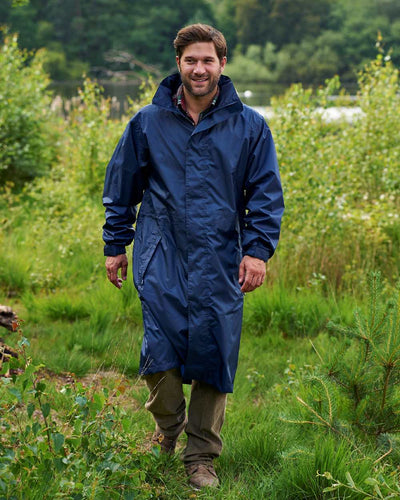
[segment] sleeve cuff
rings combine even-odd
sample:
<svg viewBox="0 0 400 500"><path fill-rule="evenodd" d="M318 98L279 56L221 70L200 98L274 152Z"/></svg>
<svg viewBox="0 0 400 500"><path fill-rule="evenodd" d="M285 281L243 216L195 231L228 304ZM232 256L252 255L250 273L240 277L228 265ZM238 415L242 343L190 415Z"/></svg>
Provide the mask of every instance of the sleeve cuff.
<svg viewBox="0 0 400 500"><path fill-rule="evenodd" d="M124 245L112 245L106 244L104 248L104 256L115 256L126 253L126 250Z"/></svg>
<svg viewBox="0 0 400 500"><path fill-rule="evenodd" d="M264 247L257 246L253 246L243 251L243 255L247 255L253 257L263 260L265 262L267 262L271 256L269 251Z"/></svg>

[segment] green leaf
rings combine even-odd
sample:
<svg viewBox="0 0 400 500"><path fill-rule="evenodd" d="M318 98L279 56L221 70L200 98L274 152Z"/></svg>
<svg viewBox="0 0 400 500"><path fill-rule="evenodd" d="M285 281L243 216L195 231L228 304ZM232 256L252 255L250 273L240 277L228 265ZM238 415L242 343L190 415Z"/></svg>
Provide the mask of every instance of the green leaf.
<svg viewBox="0 0 400 500"><path fill-rule="evenodd" d="M42 382L38 382L36 385L36 389L37 393L43 393L46 388L46 384Z"/></svg>
<svg viewBox="0 0 400 500"><path fill-rule="evenodd" d="M22 357L17 358L13 357L10 357L8 362L10 370L11 369L17 370L20 368L24 369L24 361ZM17 375L13 374L12 377L15 380L17 377Z"/></svg>
<svg viewBox="0 0 400 500"><path fill-rule="evenodd" d="M41 426L39 422L34 422L32 426L32 430L35 435L37 435L37 434L41 428Z"/></svg>
<svg viewBox="0 0 400 500"><path fill-rule="evenodd" d="M78 405L82 407L86 405L87 403L87 398L86 398L82 396L77 396L75 399L75 401Z"/></svg>
<svg viewBox="0 0 400 500"><path fill-rule="evenodd" d="M103 409L105 399L104 396L99 395L101 394L96 393L95 395L94 393L93 400L94 406L97 411L101 411L102 407Z"/></svg>
<svg viewBox="0 0 400 500"><path fill-rule="evenodd" d="M81 443L81 438L79 437L74 436L67 439L66 441L69 446L70 447L76 450L80 447Z"/></svg>
<svg viewBox="0 0 400 500"><path fill-rule="evenodd" d="M59 433L53 433L51 436L52 439L54 444L54 448L55 452L59 452L63 445L65 439L63 434Z"/></svg>
<svg viewBox="0 0 400 500"><path fill-rule="evenodd" d="M24 337L21 337L23 338L19 341L18 342L19 347L21 347L25 346L30 347L30 343L28 339Z"/></svg>
<svg viewBox="0 0 400 500"><path fill-rule="evenodd" d="M369 485L373 485L374 486L378 484L379 484L377 480L375 478L371 477L367 478L366 478L364 482Z"/></svg>
<svg viewBox="0 0 400 500"><path fill-rule="evenodd" d="M352 478L350 473L348 472L346 472L346 478L348 482L348 485L352 487L353 489L355 486L355 484L353 479Z"/></svg>
<svg viewBox="0 0 400 500"><path fill-rule="evenodd" d="M35 405L33 403L29 403L27 406L27 413L29 418L31 418L35 408Z"/></svg>
<svg viewBox="0 0 400 500"><path fill-rule="evenodd" d="M125 432L128 432L131 426L131 421L129 417L125 417L121 419L121 421L122 427Z"/></svg>
<svg viewBox="0 0 400 500"><path fill-rule="evenodd" d="M15 387L9 387L8 390L9 393L16 397L19 402L23 401L22 400L22 396L20 391Z"/></svg>
<svg viewBox="0 0 400 500"><path fill-rule="evenodd" d="M15 454L14 450L10 449L6 449L2 458L7 460L9 461L13 461L15 458Z"/></svg>
<svg viewBox="0 0 400 500"><path fill-rule="evenodd" d="M27 448L32 452L34 456L37 456L38 450L37 446L35 445L27 445Z"/></svg>
<svg viewBox="0 0 400 500"><path fill-rule="evenodd" d="M380 498L384 498L382 493L378 485L375 485L374 487L374 491L378 496Z"/></svg>
<svg viewBox="0 0 400 500"><path fill-rule="evenodd" d="M332 486L324 488L323 490L324 494L325 492L329 492L336 491L339 487L339 485L335 485L337 486Z"/></svg>
<svg viewBox="0 0 400 500"><path fill-rule="evenodd" d="M43 365L36 366L31 363L25 368L25 372L24 374L25 376L29 376L33 374L39 370Z"/></svg>
<svg viewBox="0 0 400 500"><path fill-rule="evenodd" d="M60 457L55 457L53 462L54 462L55 467L58 472L63 472L61 471L65 470L65 465Z"/></svg>
<svg viewBox="0 0 400 500"><path fill-rule="evenodd" d="M41 410L44 418L48 418L47 417L50 413L50 405L49 403L45 403L41 405Z"/></svg>

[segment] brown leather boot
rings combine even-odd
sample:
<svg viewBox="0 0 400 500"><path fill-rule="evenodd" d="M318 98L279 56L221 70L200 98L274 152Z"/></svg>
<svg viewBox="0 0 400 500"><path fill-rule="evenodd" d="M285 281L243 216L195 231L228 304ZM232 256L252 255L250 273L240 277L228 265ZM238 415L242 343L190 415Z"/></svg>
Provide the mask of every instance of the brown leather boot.
<svg viewBox="0 0 400 500"><path fill-rule="evenodd" d="M192 464L185 465L186 472L189 478L189 483L192 487L196 489L200 489L204 487L218 487L220 483L217 475L212 464L213 463L200 464L202 463L196 463Z"/></svg>
<svg viewBox="0 0 400 500"><path fill-rule="evenodd" d="M152 436L151 443L154 445L160 445L160 452L163 454L173 455L175 451L177 440L179 436L173 438L166 436L160 432L155 431Z"/></svg>

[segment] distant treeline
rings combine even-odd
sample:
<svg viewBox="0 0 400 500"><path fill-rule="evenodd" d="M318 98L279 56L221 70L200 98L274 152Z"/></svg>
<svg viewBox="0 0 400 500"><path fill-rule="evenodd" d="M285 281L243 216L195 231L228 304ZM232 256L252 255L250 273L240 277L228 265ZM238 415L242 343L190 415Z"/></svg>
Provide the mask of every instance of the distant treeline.
<svg viewBox="0 0 400 500"><path fill-rule="evenodd" d="M357 71L376 54L376 47L389 53L396 64L400 63L400 1L394 0L277 0L3 0L0 5L0 23L19 33L20 44L27 49L47 48L46 69L54 80L75 79L86 73L102 77L138 77L150 72L158 76L174 68L174 55L171 43L180 26L194 22L211 23L223 31L228 41L230 64L226 71L237 80L246 81L293 82L318 83L337 73L345 80L355 80Z"/></svg>

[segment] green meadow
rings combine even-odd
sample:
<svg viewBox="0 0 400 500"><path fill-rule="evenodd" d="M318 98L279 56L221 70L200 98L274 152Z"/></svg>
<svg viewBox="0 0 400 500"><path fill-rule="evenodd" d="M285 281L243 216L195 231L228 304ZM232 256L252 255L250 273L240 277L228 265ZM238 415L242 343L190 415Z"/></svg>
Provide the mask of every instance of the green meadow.
<svg viewBox="0 0 400 500"><path fill-rule="evenodd" d="M398 281L400 266L400 141L399 76L389 57L381 53L359 74L358 115L351 121L327 121L319 110L350 103L337 77L312 92L298 83L272 102L273 116L269 121L277 146L286 205L280 244L268 267L266 285L246 296L242 342L234 395L229 396L223 435L225 447L215 466L223 484L217 491L192 491L187 485L178 450L174 457L165 457L147 443L154 427L144 407L148 391L137 373L142 331L141 307L130 276L120 291L106 281L101 235L103 221L102 186L106 165L129 117L110 120L111 103L94 82L86 79L78 96L69 103L68 113L52 108L40 52L34 56L19 50L15 36L8 35L0 53L0 304L12 306L21 320L18 332L1 331L4 341L18 351L19 357L0 364L0 499L277 499L399 499L400 421L400 305ZM155 86L150 82L143 89L140 102L132 102L129 116L150 100Z"/></svg>

